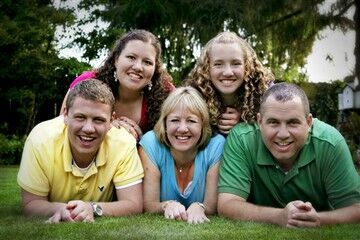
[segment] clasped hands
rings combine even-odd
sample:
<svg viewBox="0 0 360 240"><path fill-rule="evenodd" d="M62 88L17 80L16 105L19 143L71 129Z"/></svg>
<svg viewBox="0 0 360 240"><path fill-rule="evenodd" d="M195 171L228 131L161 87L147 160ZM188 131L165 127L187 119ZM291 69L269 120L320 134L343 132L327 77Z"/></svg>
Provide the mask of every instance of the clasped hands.
<svg viewBox="0 0 360 240"><path fill-rule="evenodd" d="M202 207L197 203L192 203L186 211L185 206L180 203L176 201L169 201L167 202L166 202L163 208L164 210L164 214L165 218L169 219L173 219L186 221L190 224L197 224L207 222L211 221L206 217L204 208Z"/></svg>
<svg viewBox="0 0 360 240"><path fill-rule="evenodd" d="M287 204L285 208L283 210L283 216L282 225L285 227L295 228L298 227L316 227L320 226L320 219L319 215L310 202L305 202L298 200L297 201L293 201Z"/></svg>
<svg viewBox="0 0 360 240"><path fill-rule="evenodd" d="M78 200L73 200L75 201L70 201L65 205L57 210L46 222L47 223L58 223L62 221L67 222L94 222L94 216L92 207L90 203L89 202L85 202Z"/></svg>

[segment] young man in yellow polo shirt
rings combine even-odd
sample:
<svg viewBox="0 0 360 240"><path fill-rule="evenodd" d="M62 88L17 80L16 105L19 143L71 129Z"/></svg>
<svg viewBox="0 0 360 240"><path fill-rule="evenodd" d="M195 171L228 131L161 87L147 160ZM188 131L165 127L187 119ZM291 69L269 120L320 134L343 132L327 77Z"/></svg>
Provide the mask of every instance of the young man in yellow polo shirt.
<svg viewBox="0 0 360 240"><path fill-rule="evenodd" d="M66 104L66 113L54 119L40 123L30 133L25 144L17 180L22 190L22 203L25 214L49 217L48 222L53 223L64 221L75 222L80 221L94 221L94 216L120 216L142 212L143 205L142 196L142 179L144 175L143 169L137 152L136 141L126 130L112 127L111 122L115 99L107 85L98 80L93 79L88 81L84 81L75 86L70 92ZM117 201L111 202L116 192Z"/></svg>

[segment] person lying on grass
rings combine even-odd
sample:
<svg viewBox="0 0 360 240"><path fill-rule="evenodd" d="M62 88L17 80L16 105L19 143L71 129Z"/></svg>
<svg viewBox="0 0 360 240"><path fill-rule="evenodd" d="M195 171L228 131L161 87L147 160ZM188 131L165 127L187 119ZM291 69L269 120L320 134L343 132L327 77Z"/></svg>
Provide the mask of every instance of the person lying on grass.
<svg viewBox="0 0 360 240"><path fill-rule="evenodd" d="M240 124L234 127L227 138L220 169L218 188L219 193L218 210L221 215L234 219L273 223L286 227L317 227L321 225L344 223L360 223L360 183L359 176L355 169L350 152L345 140L335 128L311 116L308 100L303 90L294 84L280 83L269 88L264 94L257 118L257 124Z"/></svg>
<svg viewBox="0 0 360 240"><path fill-rule="evenodd" d="M164 102L160 117L153 130L145 134L140 141L139 154L143 164L145 173L144 182L144 206L146 212L163 213L166 218L186 221L195 224L209 221L206 215L216 214L217 196L216 190L219 164L225 138L219 134L212 136L207 107L199 92L191 87L181 87L172 92Z"/></svg>
<svg viewBox="0 0 360 240"><path fill-rule="evenodd" d="M66 103L65 114L51 120L40 123L31 131L25 143L17 180L21 188L22 204L24 213L31 216L35 215L49 217L48 223L56 223L61 221L74 222L94 222L94 216L117 216L141 213L143 208L142 193L142 179L144 174L137 150L135 138L124 129L117 129L111 125L114 103L114 98L108 86L95 78L80 83L70 90ZM117 201L111 202L114 196L116 191Z"/></svg>

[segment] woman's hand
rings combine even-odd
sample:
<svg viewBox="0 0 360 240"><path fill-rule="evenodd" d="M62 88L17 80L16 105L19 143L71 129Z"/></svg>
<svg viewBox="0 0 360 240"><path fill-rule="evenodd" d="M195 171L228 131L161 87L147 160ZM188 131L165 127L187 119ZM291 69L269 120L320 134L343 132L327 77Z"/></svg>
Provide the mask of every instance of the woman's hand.
<svg viewBox="0 0 360 240"><path fill-rule="evenodd" d="M211 221L206 217L205 212L205 207L201 204L197 202L193 203L192 203L187 210L187 222L191 224L198 224Z"/></svg>
<svg viewBox="0 0 360 240"><path fill-rule="evenodd" d="M176 201L172 200L171 200L163 203L162 208L164 210L164 214L165 218L170 219L182 220L186 221L187 219L187 213L184 206L180 203Z"/></svg>
<svg viewBox="0 0 360 240"><path fill-rule="evenodd" d="M120 116L122 117L113 120L112 123L116 128L120 128L121 127L125 128L128 132L134 136L137 141L138 142L141 138L143 134L141 129L136 122L131 119L124 116Z"/></svg>
<svg viewBox="0 0 360 240"><path fill-rule="evenodd" d="M217 125L220 133L225 134L227 135L233 126L237 124L240 120L240 114L237 109L229 107L227 107L225 112L221 114Z"/></svg>

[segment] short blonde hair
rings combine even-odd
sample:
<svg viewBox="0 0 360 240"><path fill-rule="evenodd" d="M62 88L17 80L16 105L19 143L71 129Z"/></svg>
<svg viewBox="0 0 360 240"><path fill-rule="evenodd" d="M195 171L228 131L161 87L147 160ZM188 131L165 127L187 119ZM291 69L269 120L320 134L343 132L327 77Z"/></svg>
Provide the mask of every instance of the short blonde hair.
<svg viewBox="0 0 360 240"><path fill-rule="evenodd" d="M168 115L179 105L184 108L188 109L191 113L196 114L202 120L202 124L201 137L196 147L200 148L204 147L208 142L211 137L212 133L210 124L209 113L205 102L198 91L192 87L188 86L189 87L182 87L178 88L169 95L164 102L162 106L161 111L160 117L156 124L155 123L154 131L157 137L161 143L171 147L171 145L167 137L166 130L166 120Z"/></svg>

